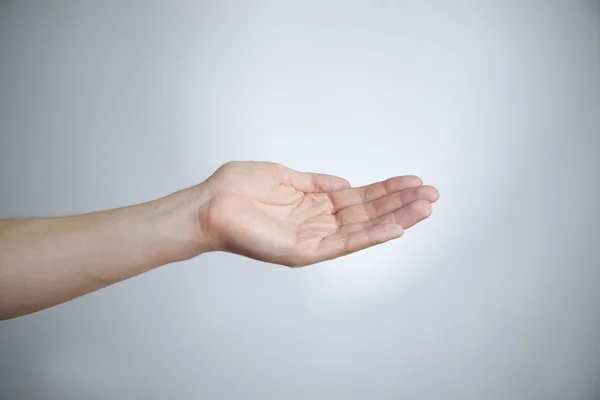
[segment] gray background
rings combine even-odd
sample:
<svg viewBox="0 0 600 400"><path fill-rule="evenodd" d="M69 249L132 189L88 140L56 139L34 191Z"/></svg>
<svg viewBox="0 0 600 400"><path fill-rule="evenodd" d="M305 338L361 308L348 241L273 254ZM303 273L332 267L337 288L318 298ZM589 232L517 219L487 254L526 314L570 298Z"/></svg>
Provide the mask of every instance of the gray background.
<svg viewBox="0 0 600 400"><path fill-rule="evenodd" d="M80 213L146 201L201 181L222 163L231 160L273 160L297 169L338 174L358 185L400 174L418 174L442 191L432 217L396 241L351 256L296 271L219 252L168 266L43 312L0 323L0 398L5 399L588 399L600 398L600 281L598 215L600 128L600 3L592 1L294 1L237 1L202 2L12 1L0 3L0 217L47 216Z"/></svg>

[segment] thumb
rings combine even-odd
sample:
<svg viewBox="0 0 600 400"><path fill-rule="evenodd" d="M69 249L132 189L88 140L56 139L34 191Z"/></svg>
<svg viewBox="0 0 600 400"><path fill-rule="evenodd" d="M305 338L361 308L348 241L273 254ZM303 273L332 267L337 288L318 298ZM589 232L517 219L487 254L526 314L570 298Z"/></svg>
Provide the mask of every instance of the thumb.
<svg viewBox="0 0 600 400"><path fill-rule="evenodd" d="M346 189L351 187L350 183L345 179L340 177L326 174L301 172L289 169L289 176L291 183L295 188L304 192L329 192L342 189Z"/></svg>

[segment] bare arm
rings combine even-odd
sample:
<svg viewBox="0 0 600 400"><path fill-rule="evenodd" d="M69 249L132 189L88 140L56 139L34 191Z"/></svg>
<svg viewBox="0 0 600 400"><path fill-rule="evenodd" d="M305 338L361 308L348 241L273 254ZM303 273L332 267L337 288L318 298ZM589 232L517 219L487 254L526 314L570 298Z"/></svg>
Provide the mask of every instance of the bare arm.
<svg viewBox="0 0 600 400"><path fill-rule="evenodd" d="M42 309L71 299L149 270L158 266L191 257L203 251L200 243L201 237L195 232L198 209L192 200L192 190L188 189L156 201L123 208L75 216L18 220L0 220L0 319L10 318Z"/></svg>
<svg viewBox="0 0 600 400"><path fill-rule="evenodd" d="M0 220L0 320L16 317L58 304L162 265L191 258L208 251L228 251L263 261L290 266L303 266L345 255L401 236L405 229L428 217L439 194L435 188L423 185L419 178L412 176L397 177L360 188L353 188L342 178L327 175L303 173L272 163L227 163L203 183L154 201L129 207L75 216L19 220Z"/></svg>

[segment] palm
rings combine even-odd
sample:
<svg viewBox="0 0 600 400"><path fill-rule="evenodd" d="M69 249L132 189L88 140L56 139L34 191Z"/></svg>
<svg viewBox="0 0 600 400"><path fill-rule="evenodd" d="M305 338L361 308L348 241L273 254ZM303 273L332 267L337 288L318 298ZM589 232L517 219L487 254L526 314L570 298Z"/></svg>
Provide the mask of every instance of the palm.
<svg viewBox="0 0 600 400"><path fill-rule="evenodd" d="M306 265L351 253L386 241L401 236L404 230L428 216L431 212L430 203L437 200L437 190L429 186L423 186L419 178L411 176L399 177L361 188L353 188L343 179L326 175L301 173L273 163L230 163L221 168L209 180L213 197L208 208L207 217L208 235L216 248L236 253L264 261L293 266Z"/></svg>

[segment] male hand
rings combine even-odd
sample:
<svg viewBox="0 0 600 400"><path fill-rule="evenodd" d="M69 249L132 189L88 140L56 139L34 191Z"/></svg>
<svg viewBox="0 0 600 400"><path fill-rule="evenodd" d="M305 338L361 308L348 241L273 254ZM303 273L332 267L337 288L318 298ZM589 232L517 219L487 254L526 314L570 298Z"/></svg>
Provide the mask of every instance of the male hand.
<svg viewBox="0 0 600 400"><path fill-rule="evenodd" d="M360 188L351 188L348 182L339 177L299 172L274 163L258 162L235 162L225 164L203 183L156 200L132 206L73 216L16 220L0 220L0 320L26 314L52 306L169 263L184 260L210 250L228 251L263 261L290 266L303 266L345 255L401 236L405 229L428 217L438 196L437 190L414 176L397 177Z"/></svg>
<svg viewBox="0 0 600 400"><path fill-rule="evenodd" d="M307 265L349 254L399 237L409 228L428 217L432 211L431 204L438 200L438 190L431 186L423 186L421 179L415 176L400 176L359 188L352 188L346 180L335 176L299 172L275 163L263 162L230 162L218 169L207 181L200 185L207 192L206 201L201 208L199 223L203 238L210 249L231 252L263 261L294 267Z"/></svg>

